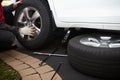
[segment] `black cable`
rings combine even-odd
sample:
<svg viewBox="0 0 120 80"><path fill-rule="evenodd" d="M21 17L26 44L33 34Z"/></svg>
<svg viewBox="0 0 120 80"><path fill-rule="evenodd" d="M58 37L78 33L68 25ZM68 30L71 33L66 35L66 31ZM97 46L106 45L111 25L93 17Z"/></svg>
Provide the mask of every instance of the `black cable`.
<svg viewBox="0 0 120 80"><path fill-rule="evenodd" d="M63 63L64 62L60 62L56 70L55 71L55 72L50 80L54 80L53 79L60 69Z"/></svg>

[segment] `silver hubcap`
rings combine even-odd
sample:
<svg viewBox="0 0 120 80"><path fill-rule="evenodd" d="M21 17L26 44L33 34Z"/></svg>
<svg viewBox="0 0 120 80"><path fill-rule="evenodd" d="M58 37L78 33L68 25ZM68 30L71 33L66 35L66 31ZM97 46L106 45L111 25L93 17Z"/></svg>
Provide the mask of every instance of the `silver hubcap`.
<svg viewBox="0 0 120 80"><path fill-rule="evenodd" d="M112 40L112 37L108 36L100 36L99 38L91 37L85 37L81 39L80 38L80 43L88 46L96 47L109 48L119 48L120 46L120 39Z"/></svg>
<svg viewBox="0 0 120 80"><path fill-rule="evenodd" d="M23 26L21 27L29 26L33 27L32 26L36 27L37 31L36 29L36 34L33 36L31 36L20 34L22 38L26 39L27 40L33 40L34 39L40 34L42 26L42 22L40 13L38 12L39 11L32 7L27 7L23 9L20 13L17 21L19 27L20 25L20 27Z"/></svg>

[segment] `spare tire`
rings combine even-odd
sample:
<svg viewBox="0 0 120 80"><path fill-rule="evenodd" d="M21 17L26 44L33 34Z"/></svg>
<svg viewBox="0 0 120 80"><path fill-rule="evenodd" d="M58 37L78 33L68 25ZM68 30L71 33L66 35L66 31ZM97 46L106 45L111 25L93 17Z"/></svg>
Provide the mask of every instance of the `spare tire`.
<svg viewBox="0 0 120 80"><path fill-rule="evenodd" d="M111 79L120 78L119 73L120 75L120 37L118 36L104 35L98 34L100 35L95 34L97 35L90 35L89 34L85 35L77 36L73 38L69 41L67 49L68 53L68 58L70 63L73 67L74 68L79 71L86 74L102 78L106 78Z"/></svg>

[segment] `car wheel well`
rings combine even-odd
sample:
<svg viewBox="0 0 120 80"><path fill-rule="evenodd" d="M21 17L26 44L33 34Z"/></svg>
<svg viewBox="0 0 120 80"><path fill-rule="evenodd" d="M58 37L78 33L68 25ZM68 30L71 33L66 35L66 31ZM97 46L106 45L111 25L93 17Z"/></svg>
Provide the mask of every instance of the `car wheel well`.
<svg viewBox="0 0 120 80"><path fill-rule="evenodd" d="M53 32L56 28L56 26L54 18L51 10L49 5L48 0L40 0L47 8L51 21L51 25L53 28Z"/></svg>

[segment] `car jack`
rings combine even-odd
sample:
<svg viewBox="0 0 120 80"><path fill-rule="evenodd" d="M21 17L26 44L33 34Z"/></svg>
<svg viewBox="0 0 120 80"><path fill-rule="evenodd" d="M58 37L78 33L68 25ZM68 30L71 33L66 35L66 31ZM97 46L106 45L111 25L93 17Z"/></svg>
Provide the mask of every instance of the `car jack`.
<svg viewBox="0 0 120 80"><path fill-rule="evenodd" d="M38 52L34 52L32 53L44 56L48 56L43 60L42 61L39 65L42 66L43 63L47 61L50 57L50 56L63 57L67 57L69 55L61 54L55 54L55 52L61 48L67 41L70 34L71 30L68 29L67 32L61 42L61 47L57 47L50 53L44 53Z"/></svg>

